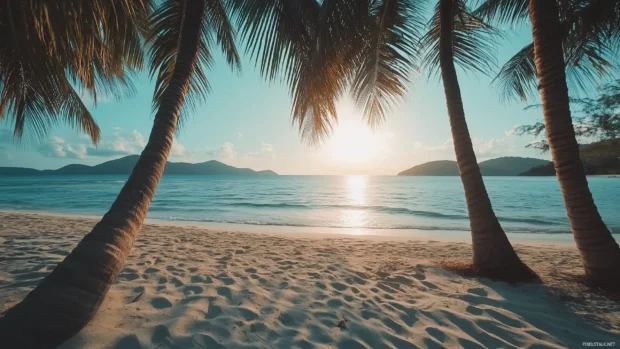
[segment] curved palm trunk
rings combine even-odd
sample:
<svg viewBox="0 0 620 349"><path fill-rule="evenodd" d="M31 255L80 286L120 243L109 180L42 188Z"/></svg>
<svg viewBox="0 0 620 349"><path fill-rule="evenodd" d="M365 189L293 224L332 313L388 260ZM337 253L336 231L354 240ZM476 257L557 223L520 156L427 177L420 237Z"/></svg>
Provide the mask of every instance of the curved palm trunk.
<svg viewBox="0 0 620 349"><path fill-rule="evenodd" d="M96 313L107 292L121 270L144 221L151 201L154 196L172 146L175 130L196 62L200 27L204 11L204 0L186 0L178 54L171 81L163 96L161 105L155 117L154 124L147 144L129 178L110 209L93 229L63 261L27 295L23 301L10 309L0 321L0 337L4 348L53 348L71 337L85 326Z"/></svg>
<svg viewBox="0 0 620 349"><path fill-rule="evenodd" d="M441 22L440 43L440 61L441 71L457 162L464 188L469 215L474 257L474 267L480 270L480 274L504 279L525 280L533 279L533 274L530 269L521 262L511 245L494 212L486 190L472 144L465 117L461 94L453 59L453 50L454 0L440 0L440 18Z"/></svg>
<svg viewBox="0 0 620 349"><path fill-rule="evenodd" d="M559 12L556 1L529 0L529 13L532 26L536 67L539 79L539 88L542 99L545 127L555 169L559 181L573 234L582 258L586 274L595 283L602 286L620 286L620 248L601 218L591 195L581 161L571 117L562 46L562 30L559 19Z"/></svg>

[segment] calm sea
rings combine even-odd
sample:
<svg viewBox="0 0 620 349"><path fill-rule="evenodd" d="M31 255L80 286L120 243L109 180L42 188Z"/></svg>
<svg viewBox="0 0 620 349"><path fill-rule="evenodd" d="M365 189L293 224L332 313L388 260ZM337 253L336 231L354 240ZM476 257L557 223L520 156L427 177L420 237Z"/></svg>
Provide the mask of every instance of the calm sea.
<svg viewBox="0 0 620 349"><path fill-rule="evenodd" d="M149 218L170 221L306 227L357 228L372 233L373 229L403 232L409 229L432 231L468 231L468 221L462 186L458 177L423 177L293 176L262 177L199 176L165 176L149 211ZM85 215L102 215L113 201L125 180L125 176L47 176L43 177L0 177L0 210L32 210ZM569 227L558 183L555 178L486 177L485 182L496 212L505 230L510 233L569 234ZM600 212L607 225L616 233L620 233L620 178L589 177L589 184Z"/></svg>

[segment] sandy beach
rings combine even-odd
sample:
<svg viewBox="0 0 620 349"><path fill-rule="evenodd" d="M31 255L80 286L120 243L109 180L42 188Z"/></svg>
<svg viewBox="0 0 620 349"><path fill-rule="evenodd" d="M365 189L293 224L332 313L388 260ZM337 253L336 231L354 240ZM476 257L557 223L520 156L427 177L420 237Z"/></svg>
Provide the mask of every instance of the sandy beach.
<svg viewBox="0 0 620 349"><path fill-rule="evenodd" d="M572 278L582 273L579 257L573 244L514 243L517 252L542 278L543 284L514 285L482 279L465 278L438 267L437 261L448 259L471 259L470 246L464 242L341 236L319 235L263 234L213 230L186 225L146 224L123 270L97 315L88 326L60 348L105 348L126 349L149 348L337 348L341 349L376 348L546 348L581 347L583 342L620 342L620 302L589 292ZM0 313L17 302L71 250L96 221L92 218L9 212L0 212Z"/></svg>

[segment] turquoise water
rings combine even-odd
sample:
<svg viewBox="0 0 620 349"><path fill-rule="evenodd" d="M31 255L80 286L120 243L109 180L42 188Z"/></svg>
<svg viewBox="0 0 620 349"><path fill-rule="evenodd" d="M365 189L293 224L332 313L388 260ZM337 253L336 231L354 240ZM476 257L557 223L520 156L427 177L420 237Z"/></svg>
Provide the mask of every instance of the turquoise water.
<svg viewBox="0 0 620 349"><path fill-rule="evenodd" d="M170 221L225 223L276 226L348 228L378 229L442 231L468 231L468 221L462 186L459 177L403 177L289 176L267 177L193 176L168 176L163 178L149 212L148 218ZM125 180L125 176L47 176L21 178L0 176L0 210L32 210L71 214L102 215L110 206ZM570 234L569 226L556 178L486 177L485 182L497 215L506 231L511 233ZM590 177L589 181L596 203L605 222L616 233L620 233L620 178Z"/></svg>

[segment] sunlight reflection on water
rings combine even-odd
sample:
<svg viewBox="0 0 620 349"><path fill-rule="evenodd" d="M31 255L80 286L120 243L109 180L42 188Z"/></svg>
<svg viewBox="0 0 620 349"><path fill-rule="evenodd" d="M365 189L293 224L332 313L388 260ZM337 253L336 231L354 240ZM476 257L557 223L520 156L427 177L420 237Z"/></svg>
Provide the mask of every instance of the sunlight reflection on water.
<svg viewBox="0 0 620 349"><path fill-rule="evenodd" d="M348 194L348 200L350 200L351 204L360 206L364 205L365 202L367 178L366 176L347 176Z"/></svg>
<svg viewBox="0 0 620 349"><path fill-rule="evenodd" d="M365 228L367 221L367 212L363 207L365 203L367 178L366 176L349 176L347 179L347 198L351 205L360 206L360 209L345 209L341 211L341 223L345 226L356 228ZM361 229L352 230L352 234L357 235L363 235L364 233Z"/></svg>

